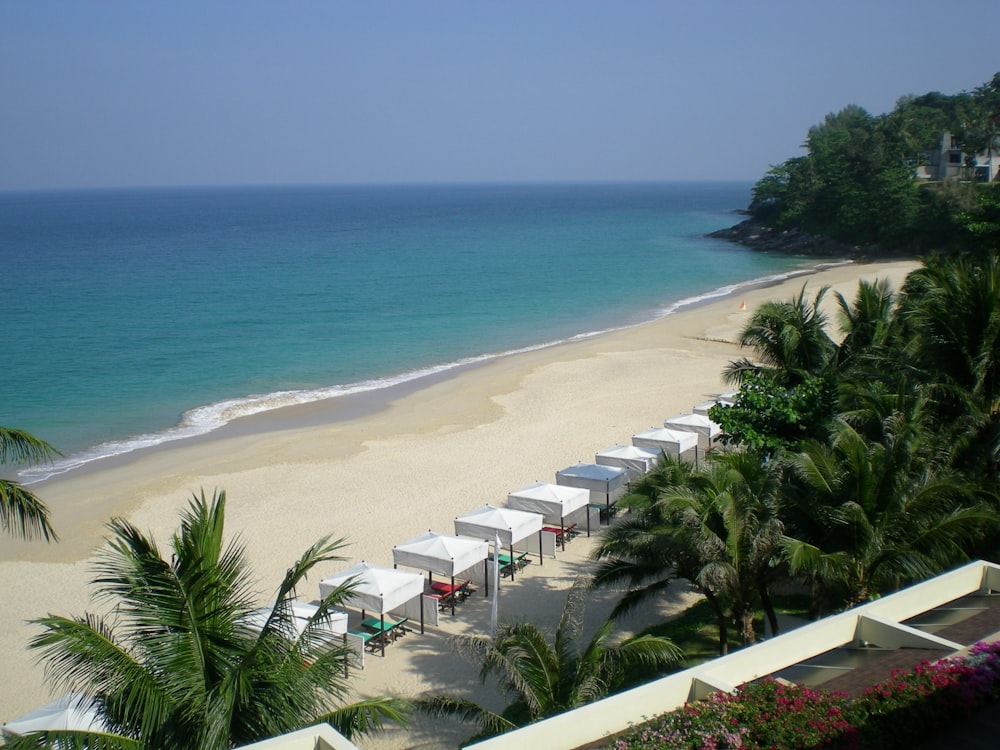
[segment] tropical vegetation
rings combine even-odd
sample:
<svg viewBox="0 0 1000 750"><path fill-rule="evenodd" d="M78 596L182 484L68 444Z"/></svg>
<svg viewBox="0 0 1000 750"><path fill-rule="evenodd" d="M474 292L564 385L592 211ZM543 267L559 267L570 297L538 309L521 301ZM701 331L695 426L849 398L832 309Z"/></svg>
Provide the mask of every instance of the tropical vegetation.
<svg viewBox="0 0 1000 750"><path fill-rule="evenodd" d="M766 303L751 314L739 340L751 355L733 362L724 374L738 388L732 406L717 405L708 412L724 428L726 447L695 466L669 458L637 484L621 503L631 512L605 533L595 553L598 563L593 585L627 589L612 615L618 617L682 578L704 595L717 620L719 653L726 653L732 628L743 645L756 641L755 621L761 611L772 633L780 630L771 597L776 586L810 591L812 616L864 602L977 557L996 557L1000 527L1000 501L996 493L1000 458L1000 262L997 258L962 255L927 259L895 293L883 282L861 283L854 299L833 298L839 330L832 331L825 288L808 297L805 287L791 301Z"/></svg>
<svg viewBox="0 0 1000 750"><path fill-rule="evenodd" d="M558 625L551 636L532 622L502 621L493 637L455 636L451 642L458 653L480 665L480 679L484 682L493 676L510 702L499 714L464 698L447 695L436 695L418 702L417 708L431 715L455 717L478 726L479 731L469 742L502 733L583 705L606 696L617 688L627 669L637 665L649 665L661 668L678 663L683 654L669 639L650 635L628 638L616 644L612 642L614 622L610 620L603 623L588 641L583 640L585 606L589 582L580 578L569 591Z"/></svg>
<svg viewBox="0 0 1000 750"><path fill-rule="evenodd" d="M40 537L48 541L57 541L58 537L51 524L49 511L45 504L33 493L16 481L0 478L0 528L4 533L30 540ZM0 427L0 467L24 464L44 463L59 455L58 451L46 442L22 430Z"/></svg>
<svg viewBox="0 0 1000 750"><path fill-rule="evenodd" d="M978 643L967 654L933 663L923 662L911 672L897 672L887 681L869 688L855 700L842 693L822 691L765 679L742 685L734 694L716 693L709 698L636 727L607 746L616 750L641 750L664 747L695 750L707 748L753 750L759 748L824 748L830 750L877 750L912 747L933 737L934 732L951 726L958 718L967 716L995 700L1000 688L1000 643Z"/></svg>
<svg viewBox="0 0 1000 750"><path fill-rule="evenodd" d="M319 539L288 570L263 618L257 613L254 581L241 544L224 540L225 492L206 497L204 492L192 498L165 554L152 539L119 517L107 524L112 536L94 565L95 601L107 604L107 614L88 613L75 617L49 615L33 622L41 630L29 643L45 666L47 680L59 689L83 694L108 731L102 732L51 731L33 734L12 743L14 747L210 749L235 747L326 721L349 737L404 719L406 703L387 697L343 706L352 653L328 626L331 612L350 593L350 585L337 588L321 601L317 610L299 630L291 608L298 586L317 565L336 560L344 540Z"/></svg>
<svg viewBox="0 0 1000 750"><path fill-rule="evenodd" d="M890 113L877 116L851 104L810 129L805 140L806 155L792 158L772 168L754 187L749 213L756 222L778 230L796 229L851 244L886 250L922 250L965 247L995 250L1000 231L997 207L1000 203L1000 185L983 185L975 183L976 154L995 152L1000 146L1000 72L988 82L967 92L951 95L935 92L901 98ZM916 170L948 132L965 156L965 180L956 183L924 185L916 179Z"/></svg>

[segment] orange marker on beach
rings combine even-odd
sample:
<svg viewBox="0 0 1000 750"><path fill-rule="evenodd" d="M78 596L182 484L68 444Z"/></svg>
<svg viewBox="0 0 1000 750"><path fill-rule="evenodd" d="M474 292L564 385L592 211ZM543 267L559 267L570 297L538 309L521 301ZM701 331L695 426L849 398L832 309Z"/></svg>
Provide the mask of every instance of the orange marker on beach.
<svg viewBox="0 0 1000 750"><path fill-rule="evenodd" d="M745 301L741 301L740 305L740 309L741 311L746 309L746 306Z"/></svg>

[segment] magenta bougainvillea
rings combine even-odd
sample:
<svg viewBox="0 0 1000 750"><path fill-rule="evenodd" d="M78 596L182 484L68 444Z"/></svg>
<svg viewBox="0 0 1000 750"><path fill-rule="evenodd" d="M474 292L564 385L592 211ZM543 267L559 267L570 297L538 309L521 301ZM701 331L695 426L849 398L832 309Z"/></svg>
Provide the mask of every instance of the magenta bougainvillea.
<svg viewBox="0 0 1000 750"><path fill-rule="evenodd" d="M635 728L608 746L616 750L641 750L664 747L696 750L779 749L865 750L912 746L993 701L1000 700L1000 643L974 645L968 654L932 663L924 662L911 672L896 672L885 682L868 689L855 700L842 693L831 693L764 679L741 686L734 694L717 693L708 700L690 705Z"/></svg>

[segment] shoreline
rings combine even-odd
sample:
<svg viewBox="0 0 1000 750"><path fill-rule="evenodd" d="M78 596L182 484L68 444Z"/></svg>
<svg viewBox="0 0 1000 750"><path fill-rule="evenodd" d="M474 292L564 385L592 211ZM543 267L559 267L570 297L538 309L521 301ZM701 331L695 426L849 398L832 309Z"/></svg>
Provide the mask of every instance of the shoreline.
<svg viewBox="0 0 1000 750"><path fill-rule="evenodd" d="M481 354L356 383L338 384L307 390L257 394L192 408L183 413L179 422L165 429L99 444L68 455L53 462L20 469L12 478L38 491L48 484L126 465L131 461L151 453L255 432L308 427L370 415L393 400L410 394L435 383L497 360L566 345L638 327L742 293L771 286L858 261L847 259L824 261L766 276L715 288L696 295L660 305L640 320L604 329L585 331L565 339L539 343L514 350ZM221 425L202 428L184 424L197 415L197 419L224 420ZM250 409L249 413L226 417L226 411Z"/></svg>
<svg viewBox="0 0 1000 750"><path fill-rule="evenodd" d="M320 535L347 536L346 561L316 572L322 578L361 560L391 566L391 548L429 529L451 534L453 518L486 503L502 504L507 493L536 481L552 482L556 471L581 461L592 462L594 454L728 389L720 380L723 366L742 354L734 339L754 309L768 299L790 299L804 283L814 291L824 284L852 299L859 278L888 278L895 290L916 261L839 265L715 299L640 325L482 363L419 387L394 393L381 408L358 410L337 421L305 425L299 420L316 405L291 406L304 412L256 414L227 434L181 446L173 442L118 466L36 485L40 497L53 509L53 522L63 541L55 545L6 541L0 549L0 575L9 603L0 617L0 638L6 646L9 678L0 689L1 721L13 718L49 701L42 670L25 648L32 631L24 622L48 612L79 615L98 606L89 598L89 554L103 536L103 523L112 514L123 515L163 543L176 527L177 514L194 491L227 490L228 537L240 534L263 601L270 597L289 563ZM446 685L476 691L475 667L455 665L441 631L406 639L383 659L374 658L352 684L360 695L394 692L413 694ZM554 623L571 577L586 567L586 544L578 552L542 566L501 596L502 613ZM414 747L414 736L394 730L364 743L363 747ZM302 599L316 598L318 577L300 591ZM457 617L452 628L475 627L476 620Z"/></svg>

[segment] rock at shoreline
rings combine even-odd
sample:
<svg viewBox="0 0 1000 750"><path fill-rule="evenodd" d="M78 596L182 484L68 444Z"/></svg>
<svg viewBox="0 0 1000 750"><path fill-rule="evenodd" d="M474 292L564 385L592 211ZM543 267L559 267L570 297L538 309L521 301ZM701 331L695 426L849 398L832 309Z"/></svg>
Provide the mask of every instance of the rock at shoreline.
<svg viewBox="0 0 1000 750"><path fill-rule="evenodd" d="M732 227L712 232L707 236L734 242L756 251L798 255L861 259L885 254L883 250L876 246L862 247L848 245L829 238L809 234L799 230L776 230L748 219Z"/></svg>

